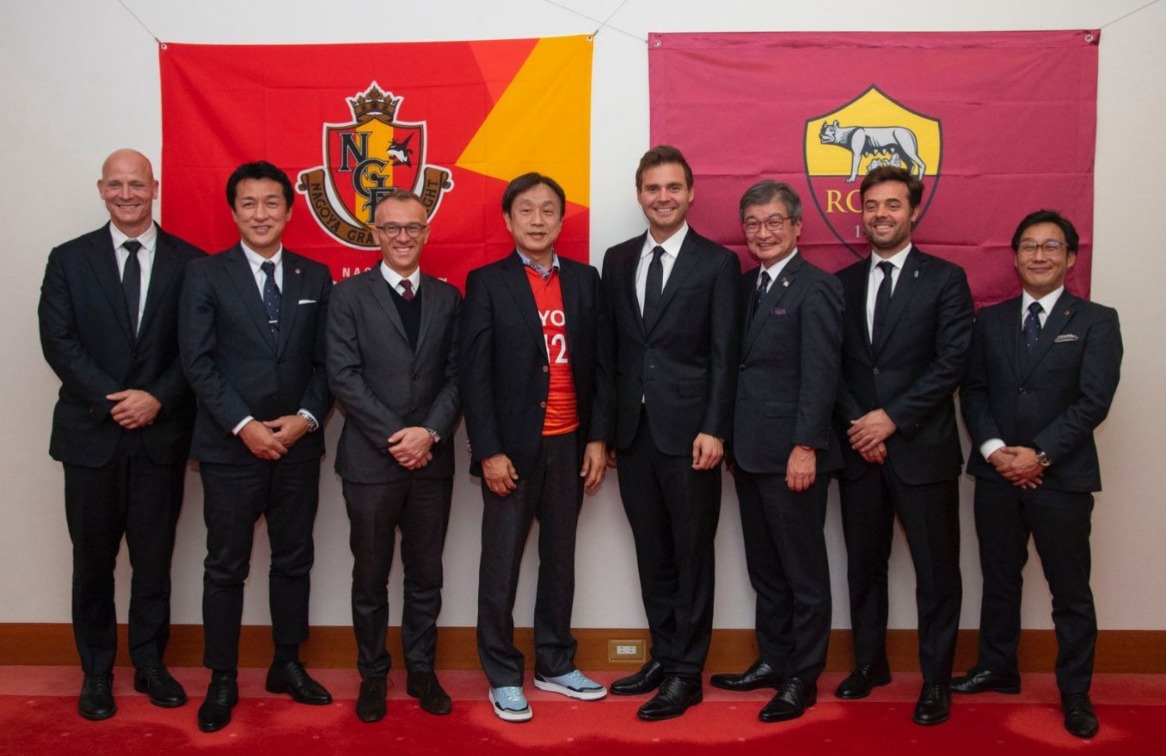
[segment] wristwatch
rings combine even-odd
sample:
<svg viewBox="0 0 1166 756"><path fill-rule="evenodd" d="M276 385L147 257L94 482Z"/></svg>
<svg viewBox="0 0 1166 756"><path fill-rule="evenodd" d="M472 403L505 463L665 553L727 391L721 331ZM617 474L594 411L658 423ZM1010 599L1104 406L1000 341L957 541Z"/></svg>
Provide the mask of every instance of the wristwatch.
<svg viewBox="0 0 1166 756"><path fill-rule="evenodd" d="M1036 458L1040 465L1045 468L1049 467L1052 463L1051 459L1048 456L1044 451L1038 449L1036 453Z"/></svg>
<svg viewBox="0 0 1166 756"><path fill-rule="evenodd" d="M429 427L425 427L425 429L428 433L432 443L435 445L441 442L441 436L437 432L437 431Z"/></svg>
<svg viewBox="0 0 1166 756"><path fill-rule="evenodd" d="M315 432L319 427L318 423L312 415L306 410L300 410L296 414L304 419L308 426L308 432Z"/></svg>

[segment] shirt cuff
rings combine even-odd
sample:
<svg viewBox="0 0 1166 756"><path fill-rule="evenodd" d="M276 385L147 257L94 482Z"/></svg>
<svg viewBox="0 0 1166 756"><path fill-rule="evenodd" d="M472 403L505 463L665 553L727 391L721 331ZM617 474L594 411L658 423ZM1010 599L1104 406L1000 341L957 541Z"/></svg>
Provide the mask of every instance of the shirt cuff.
<svg viewBox="0 0 1166 756"><path fill-rule="evenodd" d="M998 450L1006 446L1005 442L1001 439L997 438L993 438L986 441L980 445L980 452L983 458L986 460L994 453Z"/></svg>
<svg viewBox="0 0 1166 756"><path fill-rule="evenodd" d="M255 418L252 416L247 416L235 426L232 430L232 434L236 436L240 433L243 427Z"/></svg>

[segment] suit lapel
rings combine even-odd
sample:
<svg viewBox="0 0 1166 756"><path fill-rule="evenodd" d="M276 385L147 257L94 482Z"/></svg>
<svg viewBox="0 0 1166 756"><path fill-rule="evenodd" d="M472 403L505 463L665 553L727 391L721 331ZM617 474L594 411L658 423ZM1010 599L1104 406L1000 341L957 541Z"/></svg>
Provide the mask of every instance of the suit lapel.
<svg viewBox="0 0 1166 756"><path fill-rule="evenodd" d="M796 286L797 275L802 266L802 260L800 255L795 253L779 274L777 278L771 282L768 290L761 300L756 310L751 316L742 347L742 352L747 352L759 334L766 320L766 314L778 307L787 296L790 290Z"/></svg>
<svg viewBox="0 0 1166 756"><path fill-rule="evenodd" d="M171 281L181 267L181 263L176 257L169 237L158 227L153 263L151 270L145 305L138 331L139 337L144 334L159 306L164 291L168 289Z"/></svg>
<svg viewBox="0 0 1166 756"><path fill-rule="evenodd" d="M893 290L890 307L886 317L885 326L880 333L879 342L872 347L873 354L877 356L894 330L897 323L911 298L921 285L926 269L921 253L916 248L909 254Z"/></svg>
<svg viewBox="0 0 1166 756"><path fill-rule="evenodd" d="M421 296L421 315L415 353L420 354L432 321L436 316L436 312L438 305L435 284L436 280L422 273L421 277L422 283L420 290L424 292ZM391 309L396 310L395 305ZM397 317L397 323L401 322ZM403 332L403 324L400 327Z"/></svg>
<svg viewBox="0 0 1166 756"><path fill-rule="evenodd" d="M870 326L867 320L867 301L870 270L870 263L869 258L860 263L853 265L840 273L839 277L843 284L846 311L847 315L846 322L859 331L859 339L865 346L868 354L873 360L873 348L871 342Z"/></svg>
<svg viewBox="0 0 1166 756"><path fill-rule="evenodd" d="M514 300L518 313L533 335L541 342L542 338L542 330L537 305L525 270L525 266L516 252L512 252L510 256L504 259L503 270L503 280Z"/></svg>
<svg viewBox="0 0 1166 756"><path fill-rule="evenodd" d="M1032 352L1027 355L1024 361L1021 377L1022 381L1026 379L1043 359L1057 337L1063 333L1076 313L1080 300L1065 290L1059 298L1049 314L1040 332L1039 337Z"/></svg>
<svg viewBox="0 0 1166 756"><path fill-rule="evenodd" d="M282 353L288 341L298 315L300 298L303 287L303 268L297 256L288 252L285 247L282 260L283 274L283 288L282 292L278 348L276 353Z"/></svg>
<svg viewBox="0 0 1166 756"><path fill-rule="evenodd" d="M132 342L135 336L131 333L128 311L118 269L116 253L113 247L108 223L92 237L92 249L90 254L86 256L89 262L99 289L106 298L124 336Z"/></svg>
<svg viewBox="0 0 1166 756"><path fill-rule="evenodd" d="M695 233L689 228L663 289L659 306L656 312L656 320L652 323L645 323L646 332L650 332L674 298L677 291L696 267L699 261L699 254L696 250Z"/></svg>
<svg viewBox="0 0 1166 756"><path fill-rule="evenodd" d="M991 330L991 334L994 344L1000 345L1004 350L1009 368L1016 379L1020 380L1023 366L1021 362L1021 352L1023 348L1020 336L1020 312L1022 305L1022 300L1018 298L1013 305L1001 308L1000 315L995 322L987 325L985 330Z"/></svg>
<svg viewBox="0 0 1166 756"><path fill-rule="evenodd" d="M265 308L250 264L247 260L240 246L236 245L224 253L224 267L228 277L237 291L239 303L249 315L261 338L277 353L278 346L271 330ZM285 293L284 302L288 298Z"/></svg>
<svg viewBox="0 0 1166 756"><path fill-rule="evenodd" d="M383 312L386 318L401 336L403 340L407 341L407 335L397 307L393 301L389 286L380 271L379 266L375 266L372 270L365 274L366 278L365 283L369 287L371 295Z"/></svg>
<svg viewBox="0 0 1166 756"><path fill-rule="evenodd" d="M627 305L635 316L634 320L640 324L641 334L646 337L647 330L644 326L641 310L636 288L636 272L646 237L646 233L626 243L626 256L620 262L623 268L624 279L626 283L623 294L627 300Z"/></svg>

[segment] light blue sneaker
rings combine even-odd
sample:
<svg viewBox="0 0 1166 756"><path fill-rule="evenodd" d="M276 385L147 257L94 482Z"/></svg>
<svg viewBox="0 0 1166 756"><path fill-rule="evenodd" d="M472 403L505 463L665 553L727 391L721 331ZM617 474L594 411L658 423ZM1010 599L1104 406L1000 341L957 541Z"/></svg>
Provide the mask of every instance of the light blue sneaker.
<svg viewBox="0 0 1166 756"><path fill-rule="evenodd" d="M492 688L489 693L489 699L493 706L494 713L503 720L513 722L522 722L530 720L532 716L532 712L521 687L517 686L505 686L507 687Z"/></svg>
<svg viewBox="0 0 1166 756"><path fill-rule="evenodd" d="M587 677L577 669L566 674L553 677L544 677L538 674L534 676L534 685L541 690L558 693L571 698L590 701L605 698L608 689Z"/></svg>

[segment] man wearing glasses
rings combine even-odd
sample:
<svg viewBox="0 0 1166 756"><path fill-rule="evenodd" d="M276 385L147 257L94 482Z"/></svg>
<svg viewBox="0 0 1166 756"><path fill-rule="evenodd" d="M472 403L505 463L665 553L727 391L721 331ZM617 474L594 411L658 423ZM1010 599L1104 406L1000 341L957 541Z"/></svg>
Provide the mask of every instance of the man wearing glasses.
<svg viewBox="0 0 1166 756"><path fill-rule="evenodd" d="M380 266L336 285L327 316L327 366L330 389L345 408L346 419L337 450L335 470L340 475L350 523L350 544L354 559L351 600L361 685L355 711L361 721L376 722L386 714L386 677L392 662L385 648L388 607L387 581L393 557L395 533L400 530L405 577L402 628L408 691L428 714L449 714L452 702L435 677L435 656L443 577L442 555L451 502L454 455L450 441L460 409L455 362L455 330L461 297L456 287L419 271L422 252L429 235L426 210L417 194L399 189L380 201L375 210L375 235L383 255Z"/></svg>
<svg viewBox="0 0 1166 756"><path fill-rule="evenodd" d="M576 642L570 630L574 591L576 526L584 492L594 490L605 478L606 444L595 432L591 416L599 384L596 378L597 319L601 304L599 275L593 267L558 256L553 246L562 228L566 205L564 189L550 177L530 172L511 181L502 196L503 219L514 240L515 251L503 259L472 271L467 279L465 309L459 328L459 379L471 449L471 473L481 476L483 508L477 627L478 654L490 687L489 698L496 716L513 723L533 717L523 691L524 655L514 646L512 613L522 557L533 519L539 519L539 573L534 613L535 687L582 701L604 698L607 691L575 667Z"/></svg>
<svg viewBox="0 0 1166 756"><path fill-rule="evenodd" d="M1020 635L1022 573L1032 536L1052 597L1053 619L1058 646L1056 676L1067 731L1083 739L1096 735L1099 725L1088 698L1098 626L1089 582L1092 493L1101 489L1098 458L1093 433L1108 413L1119 379L1122 348L1117 311L1076 297L1064 288L1066 277L1076 260L1079 238L1073 225L1054 211L1041 210L1024 217L1013 236L1014 263L1022 285L1022 296L982 310L976 322L968 375L961 390L962 411L973 442L967 469L976 479L974 509L983 578L978 662L967 675L952 681L955 693L1020 693L1017 652Z"/></svg>

